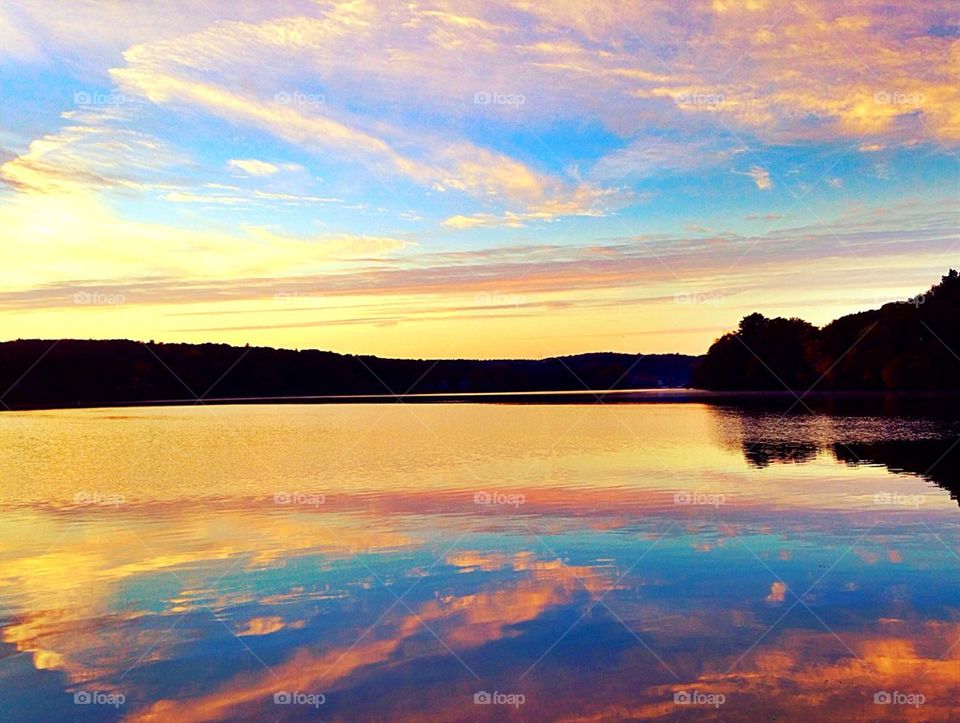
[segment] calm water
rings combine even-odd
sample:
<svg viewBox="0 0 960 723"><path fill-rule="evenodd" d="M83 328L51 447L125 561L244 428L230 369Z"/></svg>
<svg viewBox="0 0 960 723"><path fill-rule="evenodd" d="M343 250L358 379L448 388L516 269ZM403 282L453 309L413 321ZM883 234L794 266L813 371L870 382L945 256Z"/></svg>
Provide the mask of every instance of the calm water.
<svg viewBox="0 0 960 723"><path fill-rule="evenodd" d="M0 718L18 720L558 720L958 719L960 706L960 511L948 488L960 489L960 466L951 447L960 426L944 418L791 416L683 404L594 406L393 405L249 406L3 413L0 421Z"/></svg>

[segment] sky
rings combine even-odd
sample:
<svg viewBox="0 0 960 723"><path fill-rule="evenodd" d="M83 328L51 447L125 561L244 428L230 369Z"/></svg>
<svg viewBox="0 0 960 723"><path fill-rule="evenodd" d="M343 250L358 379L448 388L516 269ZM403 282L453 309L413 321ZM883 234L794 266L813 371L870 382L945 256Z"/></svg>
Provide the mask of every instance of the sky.
<svg viewBox="0 0 960 723"><path fill-rule="evenodd" d="M0 338L122 338L314 348L397 357L537 357L593 351L700 353L748 312L801 317L816 323L923 292L960 259L960 8L950 1L751 0L326 2L229 0L143 2L0 0Z"/></svg>

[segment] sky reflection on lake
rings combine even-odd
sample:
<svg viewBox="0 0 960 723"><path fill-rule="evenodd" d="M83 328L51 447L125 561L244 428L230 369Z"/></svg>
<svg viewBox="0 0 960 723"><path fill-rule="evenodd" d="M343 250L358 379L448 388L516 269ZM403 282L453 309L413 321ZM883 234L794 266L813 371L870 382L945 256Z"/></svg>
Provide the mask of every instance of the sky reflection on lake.
<svg viewBox="0 0 960 723"><path fill-rule="evenodd" d="M960 488L954 449L959 427L944 417L790 415L688 404L594 406L397 405L248 406L9 413L1 416L0 696L13 719L255 720L610 720L646 718L714 720L954 718L960 691L960 512L950 490ZM491 703L475 703L476 694L497 692Z"/></svg>

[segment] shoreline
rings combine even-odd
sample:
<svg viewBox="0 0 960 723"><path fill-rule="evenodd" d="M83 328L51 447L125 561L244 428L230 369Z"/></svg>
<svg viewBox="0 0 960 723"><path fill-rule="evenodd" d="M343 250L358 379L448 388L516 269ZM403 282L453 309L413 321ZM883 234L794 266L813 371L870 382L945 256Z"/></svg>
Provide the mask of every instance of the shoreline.
<svg viewBox="0 0 960 723"><path fill-rule="evenodd" d="M960 401L960 391L725 391L688 388L647 388L641 389L475 392L354 395L310 395L288 396L187 398L119 401L96 400L28 405L9 405L0 412L47 411L81 409L107 409L148 407L170 407L247 405L379 404L413 403L418 404L530 404L538 405L674 404L707 403L742 405L787 402L802 412L805 402L933 402Z"/></svg>

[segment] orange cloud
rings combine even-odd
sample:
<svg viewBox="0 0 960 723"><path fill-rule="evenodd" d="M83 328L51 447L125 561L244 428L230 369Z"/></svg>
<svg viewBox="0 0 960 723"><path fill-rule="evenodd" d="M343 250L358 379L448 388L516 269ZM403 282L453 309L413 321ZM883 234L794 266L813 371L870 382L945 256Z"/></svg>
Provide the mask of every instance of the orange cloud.
<svg viewBox="0 0 960 723"><path fill-rule="evenodd" d="M391 634L364 635L348 646L338 646L321 653L302 649L285 662L259 674L238 676L211 693L192 698L159 701L132 715L131 720L168 720L172 717L196 719L218 718L246 708L257 708L271 700L274 692L281 689L332 691L353 673L364 667L387 663L406 641L430 627L454 651L461 651L518 634L515 629L520 623L536 619L550 608L568 603L576 592L583 590L582 579L599 589L601 585L593 568L567 567L556 560L556 564L532 563L530 576L516 583L466 596L454 596L421 604L408 615L392 615L381 623ZM524 558L527 566L533 562Z"/></svg>
<svg viewBox="0 0 960 723"><path fill-rule="evenodd" d="M778 581L773 583L769 593L764 600L769 603L780 603L784 602L786 596L787 588L784 583Z"/></svg>

